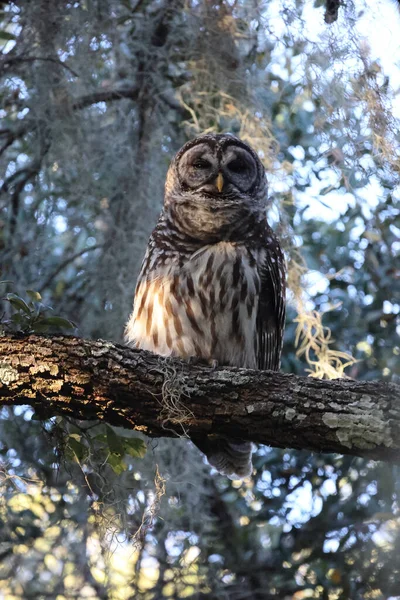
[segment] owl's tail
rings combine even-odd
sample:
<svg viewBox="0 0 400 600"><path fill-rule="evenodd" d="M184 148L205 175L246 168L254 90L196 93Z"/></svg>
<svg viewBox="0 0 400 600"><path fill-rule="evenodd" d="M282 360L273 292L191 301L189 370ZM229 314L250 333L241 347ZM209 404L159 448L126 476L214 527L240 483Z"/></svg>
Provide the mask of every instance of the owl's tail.
<svg viewBox="0 0 400 600"><path fill-rule="evenodd" d="M251 458L253 447L252 443L235 439L229 439L215 435L191 437L194 444L205 454L210 465L217 469L219 473L227 476L232 479L243 479L251 474L253 467Z"/></svg>

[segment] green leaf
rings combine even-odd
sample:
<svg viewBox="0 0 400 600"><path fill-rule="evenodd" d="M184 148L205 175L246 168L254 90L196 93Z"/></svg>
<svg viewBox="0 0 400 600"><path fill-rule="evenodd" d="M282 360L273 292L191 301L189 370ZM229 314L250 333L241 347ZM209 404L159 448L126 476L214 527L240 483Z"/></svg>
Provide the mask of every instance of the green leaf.
<svg viewBox="0 0 400 600"><path fill-rule="evenodd" d="M78 462L80 462L85 458L87 454L87 450L86 446L74 438L75 437L70 436L68 441L68 445L72 450Z"/></svg>
<svg viewBox="0 0 400 600"><path fill-rule="evenodd" d="M13 324L17 325L21 325L21 323L27 324L26 323L26 318L23 314L19 313L14 313L11 317L10 319Z"/></svg>
<svg viewBox="0 0 400 600"><path fill-rule="evenodd" d="M106 444L107 442L107 435L104 433L100 433L93 437L94 440L99 442L102 444Z"/></svg>
<svg viewBox="0 0 400 600"><path fill-rule="evenodd" d="M26 292L33 302L40 302L42 298L40 293L36 291L28 289Z"/></svg>
<svg viewBox="0 0 400 600"><path fill-rule="evenodd" d="M113 453L112 453L108 456L107 461L108 463L116 474L119 475L127 469L127 464L123 461L121 456Z"/></svg>
<svg viewBox="0 0 400 600"><path fill-rule="evenodd" d="M143 458L145 456L147 449L145 442L139 438L136 437L132 438L124 438L125 453L133 457L139 458Z"/></svg>
<svg viewBox="0 0 400 600"><path fill-rule="evenodd" d="M17 37L13 34L9 32L5 31L0 31L0 40L4 40L9 41L17 39L15 38Z"/></svg>
<svg viewBox="0 0 400 600"><path fill-rule="evenodd" d="M45 333L49 331L50 326L45 323L42 322L42 319L30 324L30 330L35 333Z"/></svg>
<svg viewBox="0 0 400 600"><path fill-rule="evenodd" d="M5 299L10 302L13 307L19 310L21 310L28 314L31 314L31 310L24 300L19 296L15 294L11 293L8 293Z"/></svg>
<svg viewBox="0 0 400 600"><path fill-rule="evenodd" d="M74 434L76 434L80 436L82 435L82 430L73 423L70 423L68 427L69 431L69 435L71 436Z"/></svg>
<svg viewBox="0 0 400 600"><path fill-rule="evenodd" d="M107 426L106 430L108 447L111 453L116 455L123 456L124 452L124 446L122 440L114 431L111 427Z"/></svg>
<svg viewBox="0 0 400 600"><path fill-rule="evenodd" d="M38 327L43 330L44 327L50 328L51 327L55 327L63 329L74 329L76 325L67 319L61 317L53 316L50 317L45 317L41 318L32 326L35 331L37 331Z"/></svg>

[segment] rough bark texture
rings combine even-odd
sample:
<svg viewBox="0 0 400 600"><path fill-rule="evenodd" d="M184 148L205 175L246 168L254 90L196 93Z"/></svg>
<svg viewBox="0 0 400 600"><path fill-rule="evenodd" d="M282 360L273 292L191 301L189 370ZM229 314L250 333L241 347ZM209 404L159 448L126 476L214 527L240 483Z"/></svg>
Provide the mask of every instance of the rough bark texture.
<svg viewBox="0 0 400 600"><path fill-rule="evenodd" d="M217 433L279 447L306 449L321 452L335 452L395 461L400 460L400 386L381 382L358 382L351 380L326 381L273 372L228 368L211 369L207 367L190 365L178 360L164 359L143 351L137 351L106 341L91 341L73 337L0 336L0 405L31 405L44 419L57 414L84 420L100 419L112 425L140 430L150 436L173 436L185 433Z"/></svg>

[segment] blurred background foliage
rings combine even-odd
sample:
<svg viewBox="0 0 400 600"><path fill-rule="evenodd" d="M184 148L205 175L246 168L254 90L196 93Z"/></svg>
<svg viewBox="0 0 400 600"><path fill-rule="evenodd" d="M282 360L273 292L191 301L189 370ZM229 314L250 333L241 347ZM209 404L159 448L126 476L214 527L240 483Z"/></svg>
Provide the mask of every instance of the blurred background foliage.
<svg viewBox="0 0 400 600"><path fill-rule="evenodd" d="M252 143L264 161L270 184L270 220L284 242L289 266L289 309L283 364L284 371L329 378L346 373L353 378L396 380L399 376L400 222L399 215L398 76L394 59L380 60L367 38L375 27L400 38L400 20L395 2L347 2L339 7L338 21L329 26L324 22L325 6L320 0L150 0L4 1L0 2L0 261L3 297L34 289L41 301L78 326L79 335L121 341L124 324L131 309L135 280L147 240L161 207L165 174L171 156L187 139L203 131L229 131ZM29 408L6 409L0 412L0 599L144 599L181 598L241 600L321 598L325 600L400 599L400 550L399 469L355 458L258 447L253 479L243 482L228 480L211 471L187 439L149 441L146 455L137 435L59 419L41 420ZM3 321L12 319L12 302L2 302Z"/></svg>

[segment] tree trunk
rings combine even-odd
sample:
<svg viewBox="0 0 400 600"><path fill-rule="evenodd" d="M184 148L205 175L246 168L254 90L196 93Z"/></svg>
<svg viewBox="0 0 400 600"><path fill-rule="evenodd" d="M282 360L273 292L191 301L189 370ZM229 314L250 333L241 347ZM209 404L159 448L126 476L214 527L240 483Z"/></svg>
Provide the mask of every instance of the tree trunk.
<svg viewBox="0 0 400 600"><path fill-rule="evenodd" d="M60 414L82 420L99 419L112 425L137 429L150 436L172 436L216 433L278 447L305 449L320 452L335 452L398 462L400 456L400 389L398 385L382 382L361 382L345 379L327 381L274 372L221 367L214 370L204 366L190 365L177 359L165 359L147 352L135 350L106 341L93 341L72 337L0 336L0 405L31 405L42 419Z"/></svg>

